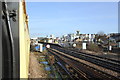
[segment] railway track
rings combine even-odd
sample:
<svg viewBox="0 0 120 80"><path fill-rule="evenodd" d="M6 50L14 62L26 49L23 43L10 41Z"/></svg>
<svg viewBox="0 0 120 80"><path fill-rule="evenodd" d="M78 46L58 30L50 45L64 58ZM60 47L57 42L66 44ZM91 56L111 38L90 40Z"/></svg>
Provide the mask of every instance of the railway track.
<svg viewBox="0 0 120 80"><path fill-rule="evenodd" d="M79 50L75 48L67 48L67 50L69 50L77 52L84 54L86 54L90 56L95 56L95 57L104 59L108 61L114 62L119 64L120 62L119 57L120 55L118 55L118 59L117 60L106 57L99 56L92 54L90 54L82 52Z"/></svg>
<svg viewBox="0 0 120 80"><path fill-rule="evenodd" d="M86 80L93 79L98 79L107 80L111 80L115 79L116 80L120 80L115 77L111 76L108 74L106 74L91 67L89 67L84 64L77 61L71 58L64 56L59 52L56 52L56 51L52 49L49 49L47 50L56 56L60 58L66 63L70 66L76 71L77 75L81 75L82 77L81 78Z"/></svg>
<svg viewBox="0 0 120 80"><path fill-rule="evenodd" d="M69 64L71 66L71 64L75 71L76 70L76 72L79 75L79 77L75 77L74 74L70 73L67 69L65 69L65 67L64 67L64 69L70 76L71 79L75 79L76 78L77 79L89 80L83 72L80 72L80 71L76 70L76 67L75 66L73 67L72 63L69 62L68 60L70 59L65 58L65 57L61 56L60 54L58 54L55 52L51 50L50 49L48 51L54 55L57 56L57 60L59 58L59 61L62 62L62 64ZM69 63L70 63L70 64ZM65 65L64 65L65 66Z"/></svg>
<svg viewBox="0 0 120 80"><path fill-rule="evenodd" d="M51 47L62 52L70 55L76 57L90 62L98 65L103 67L114 71L120 73L120 66L119 68L120 64L119 63L113 60L110 60L103 58L98 57L91 55L83 53L75 52L77 51L72 51L65 49L64 49L60 47Z"/></svg>

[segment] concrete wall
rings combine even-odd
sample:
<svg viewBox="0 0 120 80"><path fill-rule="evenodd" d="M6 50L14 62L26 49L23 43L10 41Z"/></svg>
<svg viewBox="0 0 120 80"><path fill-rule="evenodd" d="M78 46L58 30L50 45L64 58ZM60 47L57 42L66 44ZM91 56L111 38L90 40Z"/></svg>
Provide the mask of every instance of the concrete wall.
<svg viewBox="0 0 120 80"><path fill-rule="evenodd" d="M19 4L19 32L20 42L19 40L20 48L20 78L28 78L29 64L29 60L30 46L30 40L29 33L28 24L27 20L28 22L27 17L26 10L25 6L26 7L24 2L21 1Z"/></svg>

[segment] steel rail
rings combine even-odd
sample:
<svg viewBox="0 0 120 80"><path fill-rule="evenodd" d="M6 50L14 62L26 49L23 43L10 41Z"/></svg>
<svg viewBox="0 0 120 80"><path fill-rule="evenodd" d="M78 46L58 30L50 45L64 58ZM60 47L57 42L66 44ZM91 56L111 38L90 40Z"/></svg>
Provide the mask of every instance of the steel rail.
<svg viewBox="0 0 120 80"><path fill-rule="evenodd" d="M120 73L120 69L119 64L109 62L105 60L97 58L97 57L87 55L87 54L78 53L73 51L69 51L65 49L58 47L54 48L60 51L75 57L88 61L98 65L109 69Z"/></svg>
<svg viewBox="0 0 120 80"><path fill-rule="evenodd" d="M85 73L80 71L81 70L76 69L74 65L74 68L73 65L69 64L70 65L76 70L76 73L77 71L80 75L79 76L81 75L82 77L81 78L85 80L89 80L85 75L84 77ZM67 62L63 57L63 56L56 54L57 53L49 49L48 51L52 53L56 56L58 57L63 61L68 64L68 60ZM72 76L72 75L71 74L71 76Z"/></svg>
<svg viewBox="0 0 120 80"><path fill-rule="evenodd" d="M77 52L84 54L87 54L88 55L97 57L103 59L116 63L118 63L119 65L120 61L118 60L116 60L104 57L98 56L93 54L89 54L84 52L78 51L78 50L74 48L75 49L67 48L67 50L69 50Z"/></svg>
<svg viewBox="0 0 120 80"><path fill-rule="evenodd" d="M103 74L103 72L100 73L102 74L98 73L99 75L96 74L97 78L98 77L102 76L100 77L103 78L105 78L105 80L107 79L111 80L111 79L110 75L106 74L107 75ZM61 54L57 52L49 49L50 53L51 51L55 53L54 54L56 53L57 56ZM71 65L74 65L74 69L75 68L75 64L79 64L77 63L79 62L74 62L74 64L70 63L72 64L68 63ZM114 78L117 80L118 80L118 79L112 76L112 80ZM71 59L69 59L73 61L75 60ZM105 76L108 75L108 77ZM78 66L80 65L76 65ZM92 67L91 69L93 69ZM91 75L90 73L89 75ZM63 55L62 56L63 58ZM64 57L65 57L65 56L64 55ZM68 57L67 56L67 58L68 58ZM77 70L78 72L78 69ZM98 70L97 69L97 71L98 71ZM103 76L104 76L105 77L103 77Z"/></svg>

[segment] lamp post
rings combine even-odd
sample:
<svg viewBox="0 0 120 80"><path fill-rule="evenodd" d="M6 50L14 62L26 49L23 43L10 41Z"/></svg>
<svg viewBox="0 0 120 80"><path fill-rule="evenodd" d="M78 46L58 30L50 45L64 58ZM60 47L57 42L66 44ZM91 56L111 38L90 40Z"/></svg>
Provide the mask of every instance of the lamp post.
<svg viewBox="0 0 120 80"><path fill-rule="evenodd" d="M109 52L110 42L109 38L110 40L110 34L108 37L108 54Z"/></svg>

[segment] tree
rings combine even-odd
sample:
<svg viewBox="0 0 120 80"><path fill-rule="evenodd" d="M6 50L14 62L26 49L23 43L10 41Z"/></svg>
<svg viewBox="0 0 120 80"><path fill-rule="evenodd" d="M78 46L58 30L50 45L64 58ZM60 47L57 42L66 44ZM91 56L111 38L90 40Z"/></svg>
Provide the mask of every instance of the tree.
<svg viewBox="0 0 120 80"><path fill-rule="evenodd" d="M101 36L104 36L104 32L103 31L99 31L97 34Z"/></svg>
<svg viewBox="0 0 120 80"><path fill-rule="evenodd" d="M107 40L106 35L106 33L105 35L103 31L99 31L96 36L97 42L100 42L100 43L106 41ZM99 41L99 40L100 40L101 41Z"/></svg>

